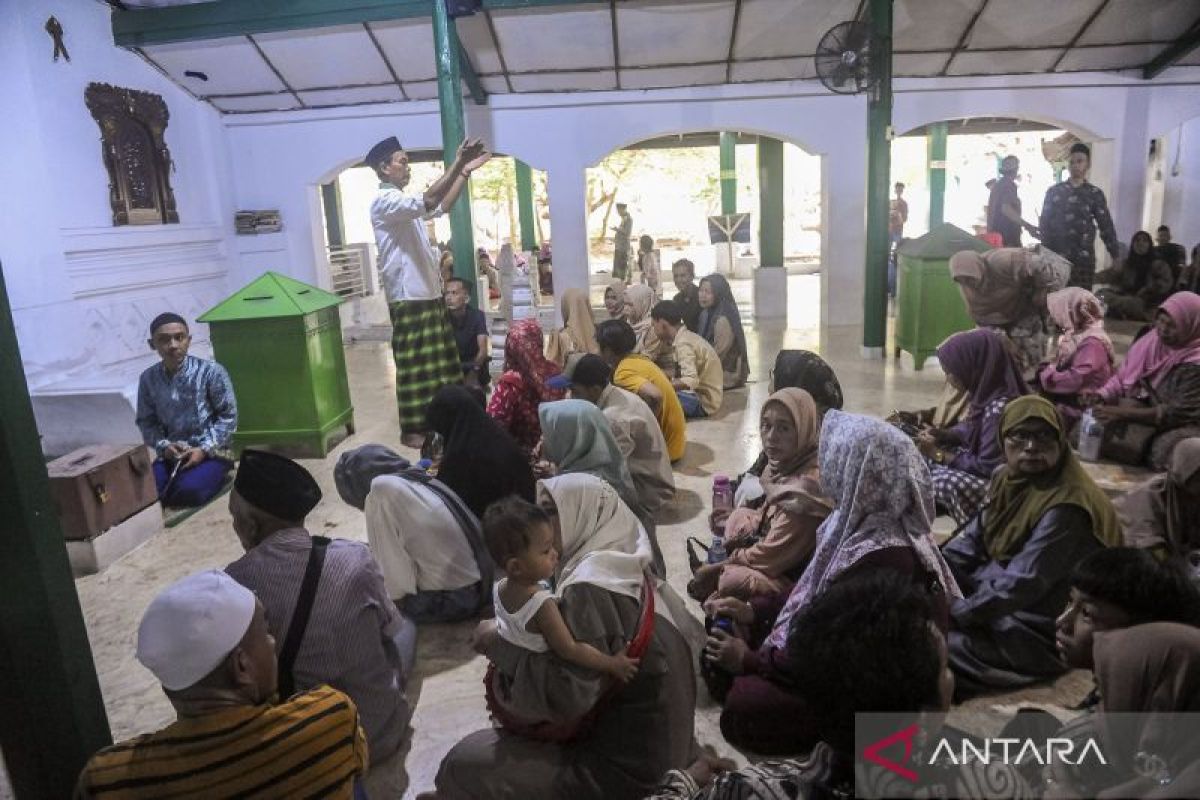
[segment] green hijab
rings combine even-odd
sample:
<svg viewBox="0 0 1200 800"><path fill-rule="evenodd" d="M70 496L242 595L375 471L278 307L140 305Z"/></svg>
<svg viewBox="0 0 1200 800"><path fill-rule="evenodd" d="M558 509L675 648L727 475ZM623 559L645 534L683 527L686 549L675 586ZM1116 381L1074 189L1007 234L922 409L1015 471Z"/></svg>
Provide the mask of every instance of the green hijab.
<svg viewBox="0 0 1200 800"><path fill-rule="evenodd" d="M990 558L1006 561L1019 551L1043 515L1057 505L1075 505L1090 514L1094 536L1106 547L1120 545L1121 539L1118 518L1112 503L1085 471L1068 444L1058 412L1052 403L1039 396L1027 395L1008 402L1000 419L999 434L1002 449L1004 434L1028 420L1037 419L1049 424L1057 433L1061 456L1056 467L1040 475L1029 477L1014 475L1006 465L996 473L989 488L989 500L982 517L984 543Z"/></svg>
<svg viewBox="0 0 1200 800"><path fill-rule="evenodd" d="M559 474L578 473L592 474L607 481L636 514L641 510L634 485L625 461L607 419L596 405L586 401L571 399L540 404L538 411L543 435L543 455L557 466Z"/></svg>

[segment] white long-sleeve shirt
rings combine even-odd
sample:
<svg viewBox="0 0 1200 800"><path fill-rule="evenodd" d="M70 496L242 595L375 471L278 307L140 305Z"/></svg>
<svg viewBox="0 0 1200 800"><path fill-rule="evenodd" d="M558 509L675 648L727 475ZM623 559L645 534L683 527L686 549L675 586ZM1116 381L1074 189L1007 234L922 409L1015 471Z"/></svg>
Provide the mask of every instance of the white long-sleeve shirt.
<svg viewBox="0 0 1200 800"><path fill-rule="evenodd" d="M371 218L378 250L378 262L384 290L389 303L413 300L439 299L442 295L441 279L436 256L427 235L423 221L441 215L441 209L427 210L422 195L405 195L400 189L389 183L381 183L380 192L371 204Z"/></svg>

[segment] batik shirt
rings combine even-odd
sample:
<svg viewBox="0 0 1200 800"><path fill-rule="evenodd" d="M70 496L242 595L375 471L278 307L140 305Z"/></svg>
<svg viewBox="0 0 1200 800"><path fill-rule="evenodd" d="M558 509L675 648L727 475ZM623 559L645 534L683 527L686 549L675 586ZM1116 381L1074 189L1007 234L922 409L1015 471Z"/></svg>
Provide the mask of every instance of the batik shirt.
<svg viewBox="0 0 1200 800"><path fill-rule="evenodd" d="M210 456L228 447L237 425L237 410L233 388L228 373L219 364L189 355L175 375L169 375L161 362L145 370L139 380L136 422L146 445L155 449L159 458L170 443L183 442L192 447L200 447Z"/></svg>
<svg viewBox="0 0 1200 800"><path fill-rule="evenodd" d="M1094 266L1094 239L1098 225L1102 241L1115 260L1118 253L1118 241L1104 193L1097 187L1087 182L1074 186L1067 180L1047 189L1040 219L1041 241L1046 247L1077 265Z"/></svg>

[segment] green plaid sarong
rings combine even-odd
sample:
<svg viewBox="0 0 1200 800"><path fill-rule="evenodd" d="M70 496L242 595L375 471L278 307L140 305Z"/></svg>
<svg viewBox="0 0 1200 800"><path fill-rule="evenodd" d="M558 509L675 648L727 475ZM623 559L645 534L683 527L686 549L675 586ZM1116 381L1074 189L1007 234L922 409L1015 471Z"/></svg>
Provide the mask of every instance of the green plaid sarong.
<svg viewBox="0 0 1200 800"><path fill-rule="evenodd" d="M461 382L462 373L457 350L444 303L441 299L397 301L388 305L393 328L392 346L396 370L396 394L401 434L420 433L426 431L426 409L436 391L444 385Z"/></svg>

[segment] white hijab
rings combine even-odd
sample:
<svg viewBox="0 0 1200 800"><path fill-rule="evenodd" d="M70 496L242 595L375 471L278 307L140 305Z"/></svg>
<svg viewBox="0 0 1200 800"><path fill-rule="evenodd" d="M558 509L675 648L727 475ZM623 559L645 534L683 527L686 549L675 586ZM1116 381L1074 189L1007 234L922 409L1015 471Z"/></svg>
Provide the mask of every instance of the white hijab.
<svg viewBox="0 0 1200 800"><path fill-rule="evenodd" d="M538 497L549 496L557 508L562 534L562 553L555 586L556 594L560 596L565 588L575 583L588 583L612 592L640 600L644 581L653 558L649 537L638 519L607 482L593 475L582 473L569 473L538 482ZM697 652L703 641L703 628L687 610L682 600L666 582L651 575L650 579L655 588L655 612L671 623Z"/></svg>

